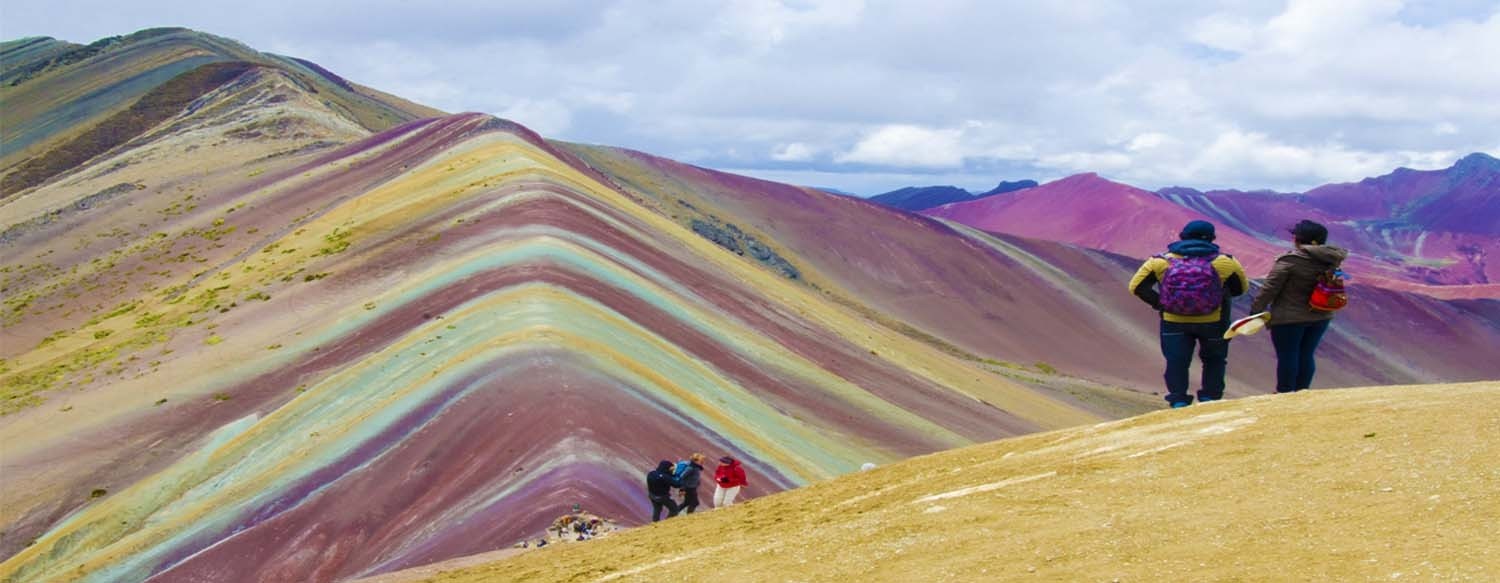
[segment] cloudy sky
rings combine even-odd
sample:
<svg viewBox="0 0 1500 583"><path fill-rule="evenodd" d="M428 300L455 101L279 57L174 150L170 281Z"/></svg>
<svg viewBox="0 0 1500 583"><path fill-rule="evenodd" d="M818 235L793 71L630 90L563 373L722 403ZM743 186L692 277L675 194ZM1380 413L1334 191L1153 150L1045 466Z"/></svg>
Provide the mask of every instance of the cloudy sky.
<svg viewBox="0 0 1500 583"><path fill-rule="evenodd" d="M1150 0L990 1L762 0L552 0L547 2L484 0L266 0L219 3L194 0L0 0L0 37L47 35L81 43L150 26L185 26L238 39L262 50L311 59L350 79L449 111L484 111L519 121L550 137L628 147L720 169L869 195L910 184L949 184L984 190L1003 179L1051 179L1087 170L1147 188L1178 186L1294 189L1385 173L1398 166L1437 169L1472 151L1500 154L1500 3L1496 0Z"/></svg>

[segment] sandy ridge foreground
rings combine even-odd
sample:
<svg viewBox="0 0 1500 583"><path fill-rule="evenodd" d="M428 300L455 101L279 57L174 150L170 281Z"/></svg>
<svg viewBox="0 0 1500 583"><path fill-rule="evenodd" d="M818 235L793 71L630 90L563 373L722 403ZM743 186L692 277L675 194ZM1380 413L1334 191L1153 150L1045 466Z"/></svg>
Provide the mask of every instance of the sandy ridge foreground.
<svg viewBox="0 0 1500 583"><path fill-rule="evenodd" d="M1500 381L1465 384L1357 389L1249 398L989 443L914 459L756 500L730 509L677 519L586 543L534 551L478 566L469 561L383 577L380 581L614 581L707 580L732 574L735 581L1199 580L1500 580L1500 554L1490 530L1500 517Z"/></svg>

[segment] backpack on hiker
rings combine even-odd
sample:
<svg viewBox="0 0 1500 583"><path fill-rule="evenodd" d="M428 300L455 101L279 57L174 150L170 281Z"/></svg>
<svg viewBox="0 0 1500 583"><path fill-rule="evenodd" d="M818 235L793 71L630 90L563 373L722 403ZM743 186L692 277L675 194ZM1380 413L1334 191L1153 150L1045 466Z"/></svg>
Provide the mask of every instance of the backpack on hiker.
<svg viewBox="0 0 1500 583"><path fill-rule="evenodd" d="M1348 300L1346 285L1347 274L1335 268L1327 270L1319 274L1313 290L1309 298L1309 305L1311 309L1323 312L1335 312L1347 306Z"/></svg>
<svg viewBox="0 0 1500 583"><path fill-rule="evenodd" d="M1211 314L1220 309L1224 299L1224 287L1218 271L1213 264L1218 254L1207 256L1173 257L1162 255L1157 256L1170 263L1160 281L1160 303L1163 311L1172 314L1186 316L1203 316Z"/></svg>
<svg viewBox="0 0 1500 583"><path fill-rule="evenodd" d="M690 462L687 460L679 460L675 465L671 479L672 485L680 488L682 485L681 479L690 466Z"/></svg>

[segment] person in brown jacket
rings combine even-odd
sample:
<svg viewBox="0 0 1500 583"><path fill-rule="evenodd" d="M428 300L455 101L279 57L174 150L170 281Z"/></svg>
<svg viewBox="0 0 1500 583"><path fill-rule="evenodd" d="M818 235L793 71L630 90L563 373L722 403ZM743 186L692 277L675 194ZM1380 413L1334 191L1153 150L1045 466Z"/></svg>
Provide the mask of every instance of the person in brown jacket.
<svg viewBox="0 0 1500 583"><path fill-rule="evenodd" d="M1348 256L1347 250L1326 245L1328 232L1324 225L1305 219L1291 229L1296 250L1279 256L1252 302L1250 311L1253 315L1270 309L1268 325L1277 357L1276 393L1289 393L1309 388L1316 369L1314 354L1333 317L1333 312L1315 310L1308 303L1320 274L1337 268Z"/></svg>

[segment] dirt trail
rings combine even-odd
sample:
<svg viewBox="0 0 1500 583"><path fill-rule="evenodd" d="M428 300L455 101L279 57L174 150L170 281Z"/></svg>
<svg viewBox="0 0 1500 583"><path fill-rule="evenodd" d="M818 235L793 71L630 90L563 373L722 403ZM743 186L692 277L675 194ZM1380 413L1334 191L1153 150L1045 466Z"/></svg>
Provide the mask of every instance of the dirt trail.
<svg viewBox="0 0 1500 583"><path fill-rule="evenodd" d="M713 512L679 518L584 544L531 552L486 565L445 571L429 580L447 583L489 581L701 581L733 573L734 581L1038 581L1500 580L1500 549L1492 538L1500 516L1500 381L1457 385L1319 391L1221 402L1092 426L1017 438L917 458Z"/></svg>

